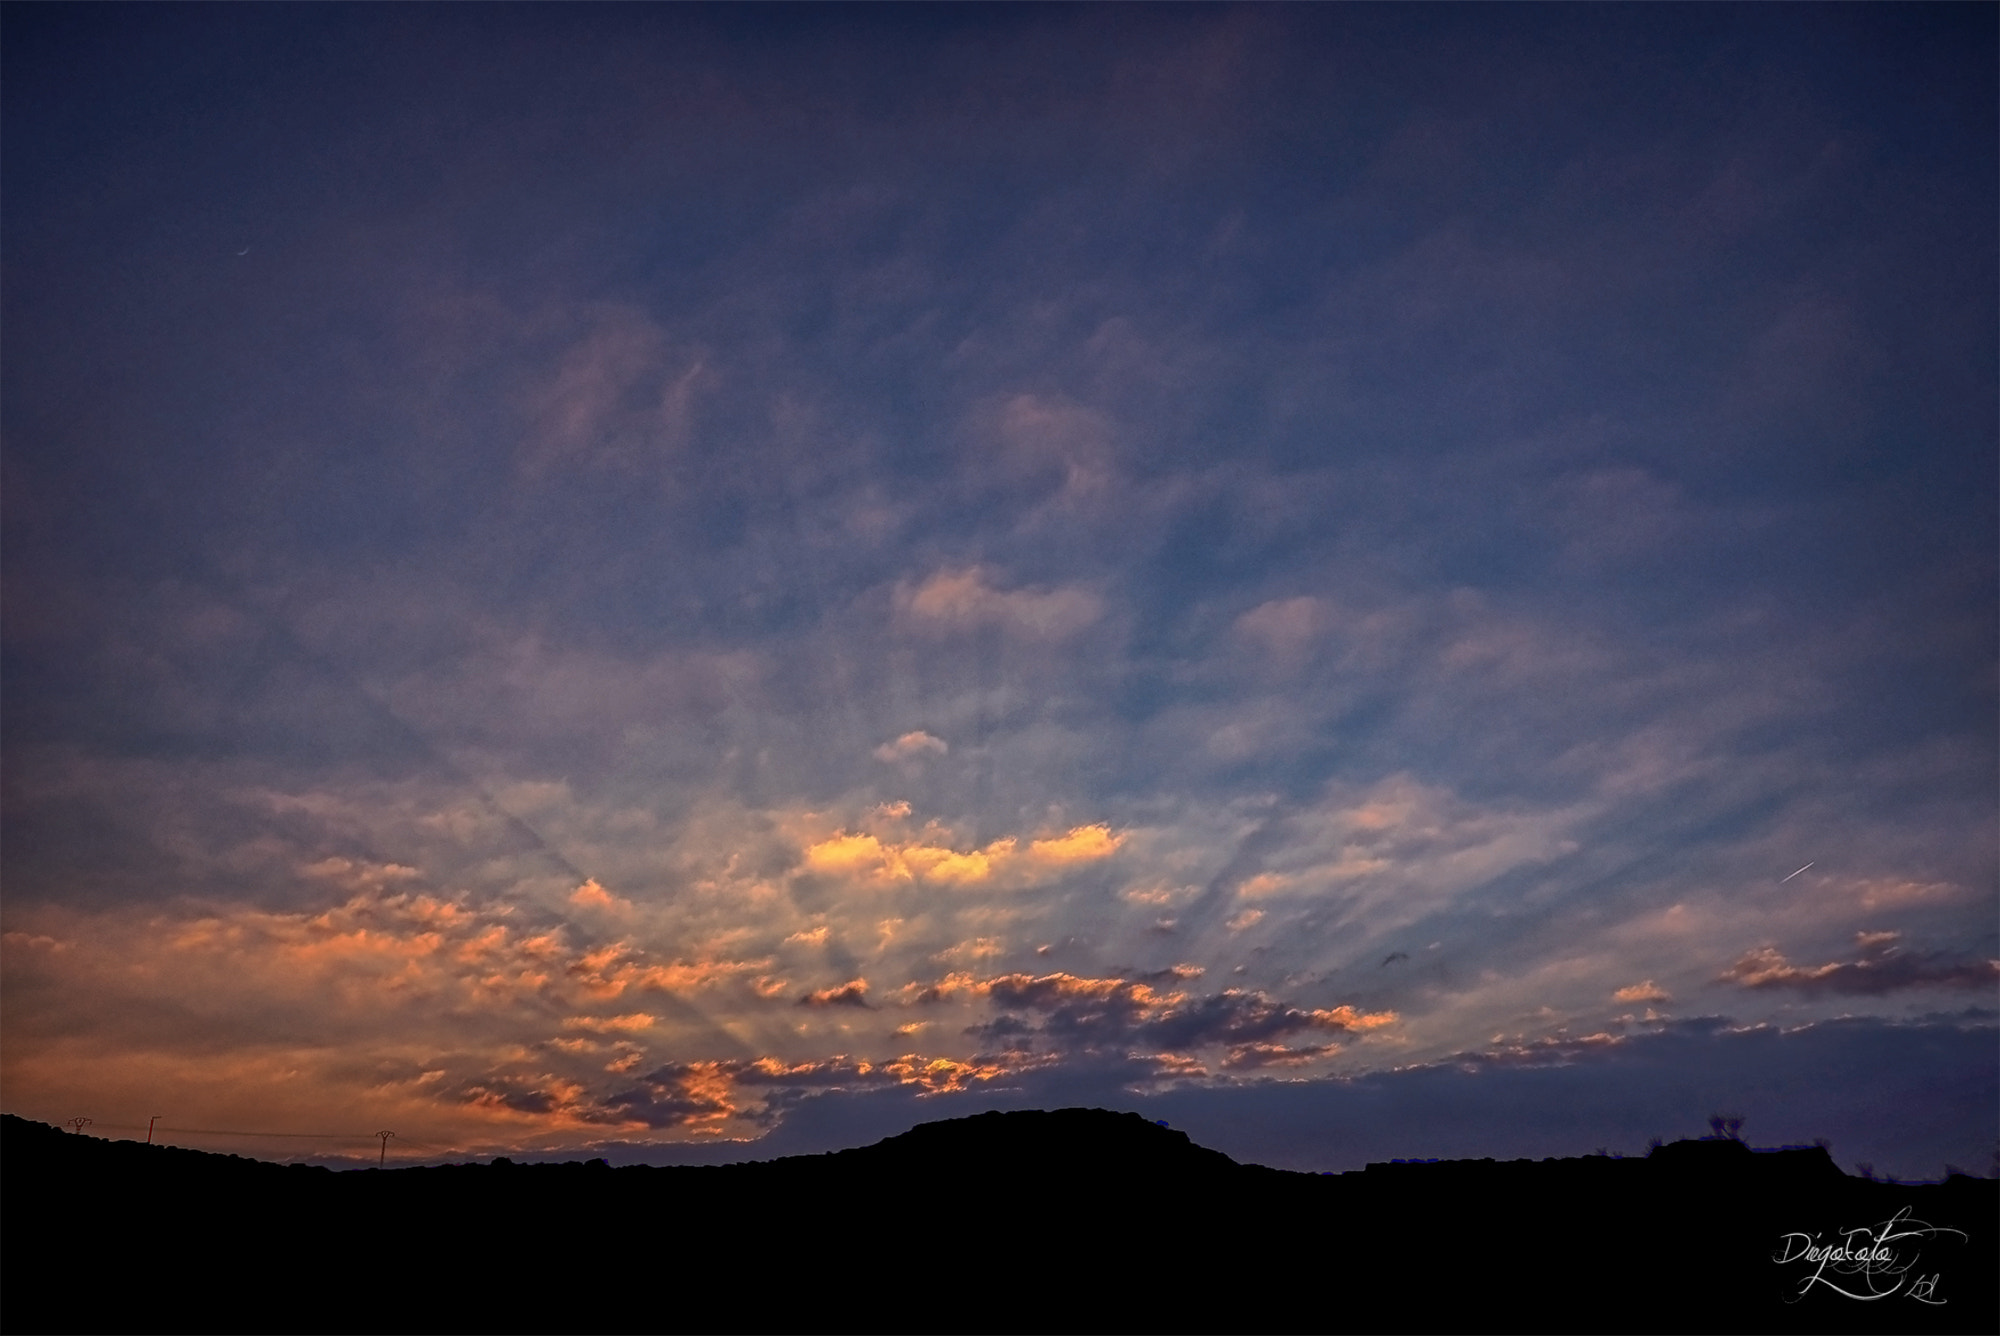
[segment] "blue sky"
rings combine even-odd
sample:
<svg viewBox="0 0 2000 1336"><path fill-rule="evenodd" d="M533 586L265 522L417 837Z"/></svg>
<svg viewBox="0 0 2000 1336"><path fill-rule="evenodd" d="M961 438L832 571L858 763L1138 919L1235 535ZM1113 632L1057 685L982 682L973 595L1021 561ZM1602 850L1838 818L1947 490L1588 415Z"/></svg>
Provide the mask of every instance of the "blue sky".
<svg viewBox="0 0 2000 1336"><path fill-rule="evenodd" d="M1401 1155L1637 1150L1731 1105L1752 1140L1824 1137L1906 1175L1991 1158L1996 1092L1996 550L1995 17L1980 7L12 7L5 22L5 1102L25 1115L293 1133L397 1128L411 1155L597 1150L657 1161L830 1148L987 1107L1074 1101L1168 1110L1205 1145L1301 1168Z"/></svg>

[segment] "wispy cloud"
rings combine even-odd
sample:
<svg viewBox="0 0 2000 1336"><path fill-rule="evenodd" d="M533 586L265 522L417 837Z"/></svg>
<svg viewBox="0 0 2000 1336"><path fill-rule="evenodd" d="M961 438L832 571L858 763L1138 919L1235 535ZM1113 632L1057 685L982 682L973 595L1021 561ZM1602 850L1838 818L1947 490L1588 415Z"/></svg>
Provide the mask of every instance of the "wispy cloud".
<svg viewBox="0 0 2000 1336"><path fill-rule="evenodd" d="M949 752L949 746L945 741L922 730L913 730L877 747L873 753L877 759L887 762L922 758L933 755L943 756Z"/></svg>
<svg viewBox="0 0 2000 1336"><path fill-rule="evenodd" d="M993 627L1026 639L1058 641L1068 638L1097 620L1102 612L1102 601L1089 591L1075 588L1004 590L993 585L988 571L977 568L938 571L915 585L900 587L896 603L913 629L931 633L964 632Z"/></svg>
<svg viewBox="0 0 2000 1336"><path fill-rule="evenodd" d="M1777 949L1767 946L1748 951L1718 978L1746 989L1790 989L1809 994L1878 995L1917 988L1971 988L1991 990L2000 980L2000 961L1955 959L1939 952L1911 952L1899 947L1896 932L1858 932L1853 958L1811 966L1795 966Z"/></svg>

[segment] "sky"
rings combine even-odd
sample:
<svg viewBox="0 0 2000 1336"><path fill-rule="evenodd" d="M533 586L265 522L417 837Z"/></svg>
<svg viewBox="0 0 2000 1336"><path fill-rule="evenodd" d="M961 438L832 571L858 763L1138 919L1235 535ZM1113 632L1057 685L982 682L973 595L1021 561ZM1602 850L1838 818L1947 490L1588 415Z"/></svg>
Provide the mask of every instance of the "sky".
<svg viewBox="0 0 2000 1336"><path fill-rule="evenodd" d="M508 1153L677 1164L840 1148L989 1107L1136 1108L1242 1160L1329 1171L1393 1157L1635 1153L1734 1113L1755 1145L1831 1140L1837 1161L1915 1177L2000 1165L2000 490L1997 15L1990 6L6 6L0 9L0 371L2 1104L20 1115L280 1159L419 1161Z"/></svg>

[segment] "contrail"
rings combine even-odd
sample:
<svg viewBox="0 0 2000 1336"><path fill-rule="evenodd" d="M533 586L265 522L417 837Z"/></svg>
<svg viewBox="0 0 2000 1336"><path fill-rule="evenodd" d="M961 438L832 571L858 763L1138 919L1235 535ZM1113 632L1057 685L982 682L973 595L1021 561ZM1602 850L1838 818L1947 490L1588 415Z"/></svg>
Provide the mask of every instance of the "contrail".
<svg viewBox="0 0 2000 1336"><path fill-rule="evenodd" d="M1787 882L1815 864L1812 862L1809 863L1789 874L1784 878L1781 879L1780 884Z"/></svg>

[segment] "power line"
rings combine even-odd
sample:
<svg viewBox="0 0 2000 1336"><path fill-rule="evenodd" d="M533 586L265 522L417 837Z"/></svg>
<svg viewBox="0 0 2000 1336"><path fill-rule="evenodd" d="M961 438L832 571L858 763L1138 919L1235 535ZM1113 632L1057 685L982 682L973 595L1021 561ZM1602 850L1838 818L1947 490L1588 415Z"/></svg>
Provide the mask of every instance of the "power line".
<svg viewBox="0 0 2000 1336"><path fill-rule="evenodd" d="M80 1135L88 1127L96 1127L100 1133L114 1131L145 1132L148 1144L166 1145L156 1134L171 1133L194 1136L292 1139L322 1142L351 1143L380 1139L383 1143L377 1165L386 1165L386 1141L391 1137L408 1150L443 1155L463 1153L460 1147L412 1140L394 1132L356 1133L257 1131L242 1129L205 1129L168 1126L158 1122L159 1115L154 1115L148 1124L107 1124L85 1117L70 1118L64 1125Z"/></svg>
<svg viewBox="0 0 2000 1336"><path fill-rule="evenodd" d="M367 1134L276 1132L233 1129L196 1129L155 1124L152 1130L158 1133L174 1133L186 1135L304 1139L323 1141L363 1142L379 1137L381 1133ZM92 1121L89 1125L105 1130L147 1131L147 1126L134 1124L103 1124ZM412 1141L398 1134L397 1140L411 1149L439 1149L438 1144Z"/></svg>
<svg viewBox="0 0 2000 1336"><path fill-rule="evenodd" d="M298 1138L302 1139L363 1141L374 1138L374 1134L267 1132L237 1130L184 1128L161 1125L159 1131L186 1134L255 1137Z"/></svg>

